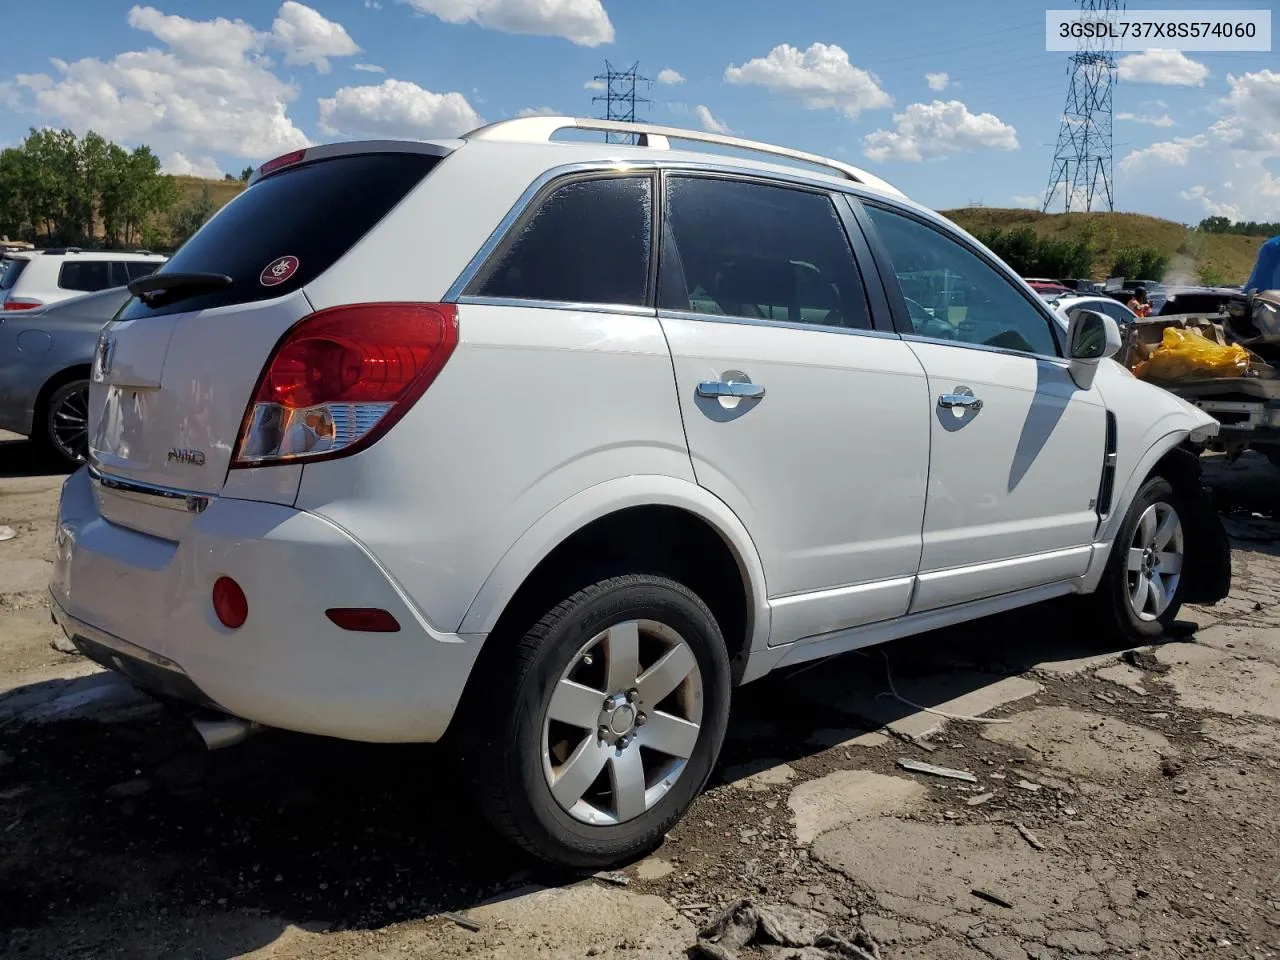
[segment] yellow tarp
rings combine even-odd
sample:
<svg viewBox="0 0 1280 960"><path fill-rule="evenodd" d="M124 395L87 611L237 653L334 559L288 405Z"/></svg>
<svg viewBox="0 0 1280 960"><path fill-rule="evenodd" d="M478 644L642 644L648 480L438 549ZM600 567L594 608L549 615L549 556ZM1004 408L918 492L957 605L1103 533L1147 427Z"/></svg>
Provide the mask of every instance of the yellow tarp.
<svg viewBox="0 0 1280 960"><path fill-rule="evenodd" d="M1137 364L1132 371L1140 379L1162 382L1187 378L1218 377L1222 378L1243 376L1249 368L1250 353L1238 344L1223 345L1213 342L1194 329L1168 327L1163 330L1162 340L1148 359Z"/></svg>

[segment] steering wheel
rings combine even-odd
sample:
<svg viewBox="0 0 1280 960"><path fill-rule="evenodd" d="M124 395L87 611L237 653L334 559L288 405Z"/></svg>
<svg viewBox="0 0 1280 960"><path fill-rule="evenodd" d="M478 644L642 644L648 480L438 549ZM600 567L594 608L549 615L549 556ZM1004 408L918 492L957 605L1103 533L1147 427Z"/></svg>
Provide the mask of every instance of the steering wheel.
<svg viewBox="0 0 1280 960"><path fill-rule="evenodd" d="M955 339L956 331L950 324L933 316L923 305L908 297L904 297L913 328L916 334L936 339Z"/></svg>

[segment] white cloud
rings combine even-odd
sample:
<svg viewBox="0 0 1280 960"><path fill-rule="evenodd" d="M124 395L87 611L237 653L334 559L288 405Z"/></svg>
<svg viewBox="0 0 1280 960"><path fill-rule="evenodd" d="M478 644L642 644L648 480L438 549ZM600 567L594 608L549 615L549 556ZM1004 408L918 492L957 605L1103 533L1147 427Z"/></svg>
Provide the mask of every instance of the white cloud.
<svg viewBox="0 0 1280 960"><path fill-rule="evenodd" d="M1194 185L1189 188L1180 192L1180 198L1196 203L1202 207L1204 212L1210 216L1224 216L1233 220L1243 220L1240 209L1236 204L1216 202L1209 191L1204 185Z"/></svg>
<svg viewBox="0 0 1280 960"><path fill-rule="evenodd" d="M1120 112L1115 115L1115 119L1163 128L1175 126L1175 121L1167 113L1160 115L1136 114L1129 112Z"/></svg>
<svg viewBox="0 0 1280 960"><path fill-rule="evenodd" d="M309 140L287 115L287 106L297 98L297 88L275 76L262 52L281 42L272 34L258 31L244 21L219 18L201 21L161 13L153 8L134 6L127 16L131 27L150 34L168 48L124 52L110 59L85 58L69 64L53 59L54 74L19 75L14 81L25 97L24 107L82 133L91 127L110 139L128 143L148 142L162 157L180 151L185 157L221 153L255 160L307 145Z"/></svg>
<svg viewBox="0 0 1280 960"><path fill-rule="evenodd" d="M1209 129L1215 138L1230 145L1233 149L1254 152L1280 153L1280 73L1266 69L1253 73L1247 73L1240 76L1229 75L1230 93L1219 102L1226 114Z"/></svg>
<svg viewBox="0 0 1280 960"><path fill-rule="evenodd" d="M603 80L593 79L583 83L584 89L596 92L602 92L606 90L606 84Z"/></svg>
<svg viewBox="0 0 1280 960"><path fill-rule="evenodd" d="M685 77L673 68L665 68L658 73L656 80L659 84L670 85L677 85L685 82Z"/></svg>
<svg viewBox="0 0 1280 960"><path fill-rule="evenodd" d="M284 52L286 65L312 65L319 73L328 73L330 68L328 58L352 56L361 50L341 24L327 19L317 11L294 0L287 0L282 5L272 27L273 44Z"/></svg>
<svg viewBox="0 0 1280 960"><path fill-rule="evenodd" d="M1015 128L989 113L973 114L961 100L911 104L905 111L894 115L895 130L878 129L864 137L865 155L876 162L891 160L917 162L953 153L985 149L1011 151L1019 147Z"/></svg>
<svg viewBox="0 0 1280 960"><path fill-rule="evenodd" d="M364 9L381 10L381 3L376 0L363 0Z"/></svg>
<svg viewBox="0 0 1280 960"><path fill-rule="evenodd" d="M934 91L941 91L946 89L951 82L948 73L944 72L931 72L925 74L925 78L930 89Z"/></svg>
<svg viewBox="0 0 1280 960"><path fill-rule="evenodd" d="M1153 49L1121 57L1118 61L1118 75L1120 79L1134 82L1181 86L1202 86L1209 73L1208 68L1202 63L1189 58L1179 50Z"/></svg>
<svg viewBox="0 0 1280 960"><path fill-rule="evenodd" d="M224 175L215 160L209 156L202 156L191 158L179 151L174 151L162 164L162 172L182 176L189 176L210 179L222 179Z"/></svg>
<svg viewBox="0 0 1280 960"><path fill-rule="evenodd" d="M543 106L541 107L527 107L522 109L517 112L516 116L520 118L543 116L558 116L562 114L556 109L549 106Z"/></svg>
<svg viewBox="0 0 1280 960"><path fill-rule="evenodd" d="M802 51L788 44L781 44L773 48L767 56L755 58L739 66L731 65L725 69L724 80L732 84L761 86L775 93L797 97L810 109L838 109L850 118L856 117L864 110L889 107L893 99L882 89L874 76L865 70L852 65L845 50L837 45L814 43L806 50Z"/></svg>
<svg viewBox="0 0 1280 960"><path fill-rule="evenodd" d="M397 137L425 139L456 136L482 125L483 121L461 92L434 93L408 81L387 79L380 85L339 88L332 98L322 98L318 101L320 129L326 134L342 136Z"/></svg>
<svg viewBox="0 0 1280 960"><path fill-rule="evenodd" d="M1023 208L1040 209L1042 198L1038 195L1014 195L1011 199L1016 207Z"/></svg>
<svg viewBox="0 0 1280 960"><path fill-rule="evenodd" d="M704 130L714 133L723 134L728 134L733 132L731 128L713 115L707 106L699 104L693 109Z"/></svg>
<svg viewBox="0 0 1280 960"><path fill-rule="evenodd" d="M1159 141L1131 152L1122 159L1119 164L1122 170L1131 170L1151 161L1179 166L1187 166L1191 150L1204 147L1208 141L1206 135L1200 134L1190 138L1178 138L1168 141Z"/></svg>
<svg viewBox="0 0 1280 960"><path fill-rule="evenodd" d="M352 68L357 71L382 74L386 73L385 68L376 64L362 63L355 63Z"/></svg>
<svg viewBox="0 0 1280 960"><path fill-rule="evenodd" d="M579 45L592 47L613 42L615 35L614 28L600 0L401 0L420 12L433 15L446 22L453 23L475 22L482 27L510 33L562 37Z"/></svg>

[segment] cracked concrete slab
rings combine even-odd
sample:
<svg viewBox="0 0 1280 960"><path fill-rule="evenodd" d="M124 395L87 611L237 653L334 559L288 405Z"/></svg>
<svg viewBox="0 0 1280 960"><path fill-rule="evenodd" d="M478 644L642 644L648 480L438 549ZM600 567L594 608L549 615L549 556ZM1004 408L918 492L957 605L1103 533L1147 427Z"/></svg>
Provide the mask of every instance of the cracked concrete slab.
<svg viewBox="0 0 1280 960"><path fill-rule="evenodd" d="M1274 691L1280 690L1280 664L1250 656L1238 656L1234 650L1222 650L1205 645L1189 643L1171 643L1156 648L1155 653L1158 659L1172 668L1163 678L1174 690L1183 705L1192 709L1207 710L1233 717L1260 716L1280 721L1280 699Z"/></svg>
<svg viewBox="0 0 1280 960"><path fill-rule="evenodd" d="M783 785L795 777L795 770L778 759L759 759L728 768L723 773L724 778L733 788L757 792L766 792L774 787Z"/></svg>
<svg viewBox="0 0 1280 960"><path fill-rule="evenodd" d="M794 818L797 841L808 844L826 831L858 819L874 818L911 809L925 796L926 790L921 784L907 779L858 770L836 772L800 785L793 790L788 802Z"/></svg>
<svg viewBox="0 0 1280 960"><path fill-rule="evenodd" d="M1142 671L1125 663L1119 663L1095 671L1094 676L1098 678L1125 688L1139 695L1144 696L1150 691L1142 684L1147 675Z"/></svg>
<svg viewBox="0 0 1280 960"><path fill-rule="evenodd" d="M1017 714L1009 724L985 727L981 733L987 739L1018 747L1039 756L1046 765L1086 779L1109 780L1137 773L1149 773L1160 769L1161 754L1171 751L1169 741L1157 732L1112 718L1067 707L1044 707Z"/></svg>
<svg viewBox="0 0 1280 960"><path fill-rule="evenodd" d="M883 746L891 742L891 738L883 733L849 728L827 728L815 731L806 742L810 745L826 749L858 747L868 749Z"/></svg>
<svg viewBox="0 0 1280 960"><path fill-rule="evenodd" d="M1201 727L1202 734L1214 742L1249 756L1275 760L1280 760L1280 729L1263 723L1233 721L1211 718L1204 721Z"/></svg>

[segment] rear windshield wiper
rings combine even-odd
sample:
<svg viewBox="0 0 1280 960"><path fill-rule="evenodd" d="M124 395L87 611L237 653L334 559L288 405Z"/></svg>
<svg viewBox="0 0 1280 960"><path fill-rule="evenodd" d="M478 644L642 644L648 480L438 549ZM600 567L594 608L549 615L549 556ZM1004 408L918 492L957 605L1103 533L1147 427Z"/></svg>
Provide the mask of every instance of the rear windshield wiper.
<svg viewBox="0 0 1280 960"><path fill-rule="evenodd" d="M232 278L224 274L208 273L156 273L134 279L126 285L130 293L140 298L149 306L154 306L161 301L171 302L229 287L233 284Z"/></svg>

